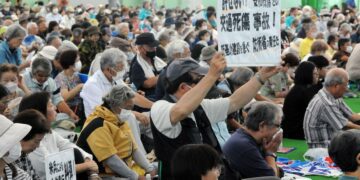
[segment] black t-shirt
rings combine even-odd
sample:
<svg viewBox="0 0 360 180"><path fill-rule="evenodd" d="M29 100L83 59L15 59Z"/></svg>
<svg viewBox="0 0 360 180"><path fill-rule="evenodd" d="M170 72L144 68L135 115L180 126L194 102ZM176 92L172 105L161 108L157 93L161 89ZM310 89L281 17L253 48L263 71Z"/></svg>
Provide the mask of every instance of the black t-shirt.
<svg viewBox="0 0 360 180"><path fill-rule="evenodd" d="M226 158L230 163L233 169L240 173L242 178L248 178L268 176L275 176L275 172L267 163L265 159L265 152L262 150L261 145L257 144L256 140L250 135L243 130L239 128L230 138L225 144L223 148L223 152Z"/></svg>

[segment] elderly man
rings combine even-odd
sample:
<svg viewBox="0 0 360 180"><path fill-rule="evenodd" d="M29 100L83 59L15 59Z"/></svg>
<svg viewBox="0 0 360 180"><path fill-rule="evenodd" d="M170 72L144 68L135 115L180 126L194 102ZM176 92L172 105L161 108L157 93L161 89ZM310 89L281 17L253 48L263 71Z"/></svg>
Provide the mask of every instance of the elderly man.
<svg viewBox="0 0 360 180"><path fill-rule="evenodd" d="M55 35L52 35L46 38L46 44L50 46L54 46L57 50L62 44L62 41L60 37Z"/></svg>
<svg viewBox="0 0 360 180"><path fill-rule="evenodd" d="M100 173L108 175L105 179L111 178L108 176L119 176L128 178L132 180L143 179L145 178L145 172L155 175L154 167L150 165L144 154L139 149L137 143L134 139L133 134L130 128L126 117L122 116L133 109L135 93L130 88L125 85L118 85L111 88L109 94L104 97L102 105L97 106L94 111L88 117L85 123L77 144L86 151L94 155L95 160L99 166Z"/></svg>
<svg viewBox="0 0 360 180"><path fill-rule="evenodd" d="M138 49L138 53L136 57L132 62L130 68L130 79L137 89L145 92L145 97L154 99L155 95L155 88L158 80L158 76L160 72L166 65L160 58L156 57L156 47L160 44L154 37L153 33L141 33L136 39L135 43Z"/></svg>
<svg viewBox="0 0 360 180"><path fill-rule="evenodd" d="M335 135L335 133L345 128L352 129L360 129L359 125L353 124L360 119L360 115L354 114L351 110L345 103L342 98L342 97L347 90L347 87L349 79L348 75L346 71L340 68L334 68L327 73L325 79L324 84L324 88L319 91L313 98L310 102L306 110L304 118L304 130L305 138L310 149L309 154L311 151L311 149L320 148L326 148L329 146L331 138Z"/></svg>
<svg viewBox="0 0 360 180"><path fill-rule="evenodd" d="M238 129L224 145L223 152L231 167L240 174L242 178L249 178L267 176L280 176L280 172L276 164L276 156L275 154L282 140L282 131L280 127L282 115L282 110L275 104L268 102L257 102L252 105L245 120L245 129Z"/></svg>
<svg viewBox="0 0 360 180"><path fill-rule="evenodd" d="M338 167L339 166L344 173L345 174L338 179L341 180L358 180L360 177L360 130L351 129L353 130L342 131L337 134L331 141L329 148L329 154Z"/></svg>
<svg viewBox="0 0 360 180"><path fill-rule="evenodd" d="M180 147L187 144L194 144L207 143L219 151L221 151L220 146L211 128L211 124L221 121L226 119L227 115L239 109L249 102L255 95L265 81L276 72L274 68L266 68L261 70L256 76L243 86L236 91L228 98L208 99L204 99L209 91L221 74L226 66L226 61L222 54L216 53L211 62L210 69L202 67L195 61L190 58L173 61L166 70L166 82L167 84L166 93L163 99L155 102L151 109L151 126L154 139L155 154L162 164L161 175L161 179L171 179L170 161L175 151ZM201 79L204 74L205 76Z"/></svg>
<svg viewBox="0 0 360 180"><path fill-rule="evenodd" d="M83 100L85 111L86 118L95 110L95 107L102 104L102 97L110 92L111 88L115 85L125 85L124 81L117 81L118 77L116 76L122 75L126 68L127 62L127 56L120 50L116 48L111 48L104 51L101 56L100 61L100 69L92 76L89 79L84 85L80 94ZM135 139L141 151L145 153L145 151L142 145L139 135L138 124L134 124L134 119L136 119L143 124L148 124L149 118L143 114L133 111L133 114L129 113L129 123L134 133ZM135 99L134 97L135 104L141 107L145 108L149 108L152 106L152 102L148 100L144 97L137 93L135 93Z"/></svg>
<svg viewBox="0 0 360 180"><path fill-rule="evenodd" d="M116 37L114 37L110 40L109 45L109 47L112 48L117 48L119 49L127 55L127 61L129 62L134 58L134 54L132 51L131 45L127 40ZM92 62L90 67L89 74L91 76L97 71L100 69L100 61L102 54L103 53L98 53L95 57L95 58ZM121 83L124 79L125 73L126 73L124 70L122 76L117 77L120 79L115 79L115 81L120 81Z"/></svg>
<svg viewBox="0 0 360 180"><path fill-rule="evenodd" d="M166 50L168 55L168 62L170 63L174 60L183 58L187 58L190 57L190 51L188 43L182 40L175 40L168 45ZM155 99L158 100L162 98L165 94L165 82L166 70L166 66L161 72L159 75L159 79L156 85L155 95Z"/></svg>
<svg viewBox="0 0 360 180"><path fill-rule="evenodd" d="M123 38L123 39L127 39L129 38L129 34L130 30L129 27L129 23L125 22L121 22L123 23L119 23L117 26L117 31L118 35L116 36Z"/></svg>
<svg viewBox="0 0 360 180"><path fill-rule="evenodd" d="M25 47L26 46L28 52L30 52L34 50L38 50L44 43L41 37L37 36L38 32L38 27L36 23L32 22L31 22L27 24L27 35L24 39L22 43Z"/></svg>

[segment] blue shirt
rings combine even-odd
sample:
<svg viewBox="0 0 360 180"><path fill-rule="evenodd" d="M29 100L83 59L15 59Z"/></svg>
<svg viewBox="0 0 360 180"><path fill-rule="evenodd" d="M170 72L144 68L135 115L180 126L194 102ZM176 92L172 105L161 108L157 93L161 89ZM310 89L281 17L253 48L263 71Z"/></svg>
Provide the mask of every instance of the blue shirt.
<svg viewBox="0 0 360 180"><path fill-rule="evenodd" d="M230 163L233 169L240 173L243 178L248 178L268 176L275 176L275 172L267 163L265 159L265 153L262 149L260 144L258 144L254 138L242 129L238 129L230 138L225 144L222 149L224 154L226 158Z"/></svg>
<svg viewBox="0 0 360 180"><path fill-rule="evenodd" d="M295 18L294 16L287 16L285 20L286 27L289 27L287 28L291 27L291 25Z"/></svg>
<svg viewBox="0 0 360 180"><path fill-rule="evenodd" d="M149 16L151 16L151 11L147 9L143 8L141 9L140 10L139 15L139 19L142 20L143 20Z"/></svg>
<svg viewBox="0 0 360 180"><path fill-rule="evenodd" d="M6 64L6 63L10 64L14 64L18 66L21 64L22 60L22 56L20 48L17 48L12 51L10 49L7 41L2 41L0 45L0 64Z"/></svg>

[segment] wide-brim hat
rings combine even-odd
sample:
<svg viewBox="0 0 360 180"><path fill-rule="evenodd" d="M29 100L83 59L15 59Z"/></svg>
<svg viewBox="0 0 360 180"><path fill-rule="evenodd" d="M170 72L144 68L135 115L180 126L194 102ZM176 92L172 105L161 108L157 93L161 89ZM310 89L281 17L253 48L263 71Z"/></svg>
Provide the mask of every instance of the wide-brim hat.
<svg viewBox="0 0 360 180"><path fill-rule="evenodd" d="M32 127L26 124L14 123L4 116L0 114L0 158L2 158L9 150L23 139L30 131Z"/></svg>
<svg viewBox="0 0 360 180"><path fill-rule="evenodd" d="M151 47L155 47L159 45L159 43L155 38L153 34L151 33L145 32L147 33L143 33L137 36L136 39L135 44L138 45L147 45Z"/></svg>

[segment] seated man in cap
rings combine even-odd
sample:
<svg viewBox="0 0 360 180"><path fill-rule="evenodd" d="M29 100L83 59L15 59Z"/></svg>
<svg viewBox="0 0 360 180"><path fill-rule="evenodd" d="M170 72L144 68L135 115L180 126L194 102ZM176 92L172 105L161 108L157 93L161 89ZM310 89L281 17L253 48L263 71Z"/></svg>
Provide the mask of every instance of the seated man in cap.
<svg viewBox="0 0 360 180"><path fill-rule="evenodd" d="M248 103L254 97L261 86L269 77L276 73L275 68L265 68L260 70L258 74L247 83L236 91L228 98L208 99L204 99L209 91L221 74L226 66L225 58L218 52L211 61L209 70L201 66L191 58L173 61L167 69L166 77L165 81L167 86L166 93L163 99L155 102L151 109L151 126L154 139L154 143L155 153L161 164L161 179L171 179L170 161L175 151L180 147L187 144L198 144L205 143L210 145L220 152L221 152L220 146L211 128L211 124L226 119L227 115L239 109Z"/></svg>
<svg viewBox="0 0 360 180"><path fill-rule="evenodd" d="M141 33L136 39L135 43L138 48L138 53L136 57L132 62L130 67L130 71L129 73L131 82L134 83L135 87L139 90L145 91L145 96L150 99L155 97L155 88L158 80L158 76L160 72L166 65L166 63L156 56L156 47L160 44L154 37L153 33Z"/></svg>
<svg viewBox="0 0 360 180"><path fill-rule="evenodd" d="M97 26L92 26L88 28L87 27L86 33L85 40L80 43L79 48L80 57L83 67L82 66L81 73L83 73L88 74L91 63L95 57L97 53L102 52L103 50L100 46L98 42L100 37L100 32Z"/></svg>

